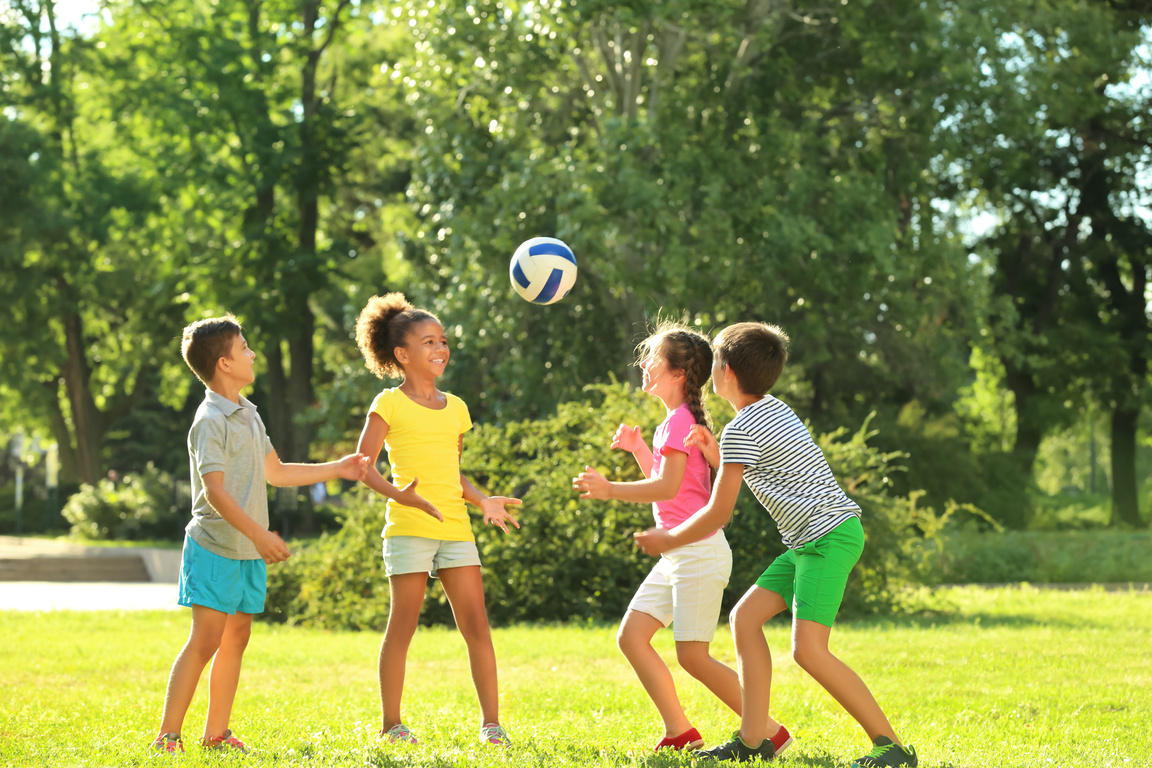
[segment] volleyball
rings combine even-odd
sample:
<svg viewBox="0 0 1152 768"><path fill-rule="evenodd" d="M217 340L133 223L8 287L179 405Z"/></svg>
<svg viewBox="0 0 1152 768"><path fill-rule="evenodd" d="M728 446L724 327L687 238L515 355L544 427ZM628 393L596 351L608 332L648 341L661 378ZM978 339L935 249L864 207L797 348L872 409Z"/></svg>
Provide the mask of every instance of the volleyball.
<svg viewBox="0 0 1152 768"><path fill-rule="evenodd" d="M564 298L574 285L577 273L576 259L571 249L561 240L549 237L535 237L524 242L516 250L510 262L510 277L512 286L518 295L530 302L543 305L552 304Z"/></svg>

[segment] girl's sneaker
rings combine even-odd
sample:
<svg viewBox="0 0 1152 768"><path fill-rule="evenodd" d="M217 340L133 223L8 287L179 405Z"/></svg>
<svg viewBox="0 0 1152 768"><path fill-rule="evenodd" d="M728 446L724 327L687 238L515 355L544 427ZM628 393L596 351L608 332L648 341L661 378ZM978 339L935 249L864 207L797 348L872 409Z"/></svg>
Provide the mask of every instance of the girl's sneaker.
<svg viewBox="0 0 1152 768"><path fill-rule="evenodd" d="M150 749L159 753L184 753L181 736L175 733L165 733L160 735L150 744Z"/></svg>
<svg viewBox="0 0 1152 768"><path fill-rule="evenodd" d="M504 729L498 724L486 724L480 729L479 736L479 742L506 747L510 747L511 743L510 739Z"/></svg>
<svg viewBox="0 0 1152 768"><path fill-rule="evenodd" d="M202 739L202 745L207 748L211 749L226 750L233 750L247 755L251 751L248 746L234 735L231 729L227 729L222 735Z"/></svg>
<svg viewBox="0 0 1152 768"><path fill-rule="evenodd" d="M874 748L870 753L856 760L851 764L851 768L880 768L900 766L915 768L918 764L918 759L914 748L896 745L889 738L882 736L878 736L873 740Z"/></svg>
<svg viewBox="0 0 1152 768"><path fill-rule="evenodd" d="M792 744L793 740L786 728L782 724L776 735L771 737L774 749L774 755L778 756L788 747Z"/></svg>
<svg viewBox="0 0 1152 768"><path fill-rule="evenodd" d="M700 749L705 743L697 729L693 727L678 736L672 737L664 736L654 749L654 751L658 752L663 749L669 749L677 751L686 749L693 751Z"/></svg>
<svg viewBox="0 0 1152 768"><path fill-rule="evenodd" d="M401 724L397 724L381 735L381 738L387 739L389 743L399 743L418 744L418 740L411 730L405 725Z"/></svg>

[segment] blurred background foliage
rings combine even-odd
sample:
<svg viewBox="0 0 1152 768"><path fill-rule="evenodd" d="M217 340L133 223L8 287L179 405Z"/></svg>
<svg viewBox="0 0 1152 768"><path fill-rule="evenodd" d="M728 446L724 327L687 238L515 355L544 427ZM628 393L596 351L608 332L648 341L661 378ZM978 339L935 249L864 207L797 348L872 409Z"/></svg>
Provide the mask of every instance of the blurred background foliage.
<svg viewBox="0 0 1152 768"><path fill-rule="evenodd" d="M350 334L367 297L396 289L442 316L454 349L443 387L465 398L479 427L469 439L465 465L486 485L531 497L523 535L478 537L492 564L491 600L526 616L545 609L521 585L559 583L567 616L612 614L645 566L627 543L648 512L623 505L581 505L566 486L580 461L620 464L601 444L620 421L654 426L660 415L634 393L633 346L662 313L710 332L738 319L779 322L793 338L792 361L776 391L810 426L874 524L862 592L887 605L893 584L922 577L936 533L972 537L1091 535L1091 529L1146 530L1149 519L1149 274L1152 258L1152 7L1145 3L999 0L824 4L713 1L375 2L368 0L102 0L91 4L0 0L0 303L8 309L0 330L0 531L179 539L187 511L142 499L180 499L186 482L185 435L202 389L179 360L178 337L186 322L231 310L240 316L259 359L253 398L286 460L324 460L351 450L378 382L363 369ZM518 242L535 235L560 236L576 250L582 272L565 301L544 309L513 297L506 262ZM272 495L279 530L332 543L379 526L364 499L317 505L305 491ZM745 498L733 524L739 584L780 544L772 525ZM304 602L326 590L304 546L292 589ZM564 571L553 544L594 519L601 536L562 550L581 563ZM352 603L342 624L368 621Z"/></svg>

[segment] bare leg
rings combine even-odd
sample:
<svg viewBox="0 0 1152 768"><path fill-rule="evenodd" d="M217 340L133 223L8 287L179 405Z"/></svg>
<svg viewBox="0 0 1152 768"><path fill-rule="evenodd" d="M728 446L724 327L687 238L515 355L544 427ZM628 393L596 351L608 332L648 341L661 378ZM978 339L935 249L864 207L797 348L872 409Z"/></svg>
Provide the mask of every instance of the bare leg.
<svg viewBox="0 0 1152 768"><path fill-rule="evenodd" d="M253 614L238 613L228 616L213 660L209 677L209 701L204 738L223 735L228 727L240 675L243 654L250 639Z"/></svg>
<svg viewBox="0 0 1152 768"><path fill-rule="evenodd" d="M645 690L655 705L662 720L667 738L679 736L692 727L679 701L670 670L650 643L654 635L663 625L653 616L639 611L629 610L622 621L617 636L617 645L631 665Z"/></svg>
<svg viewBox="0 0 1152 768"><path fill-rule="evenodd" d="M497 668L490 628L487 617L480 566L463 566L439 570L439 577L451 606L456 623L467 645L470 668L481 711L481 726L489 724L499 724L499 701Z"/></svg>
<svg viewBox="0 0 1152 768"><path fill-rule="evenodd" d="M772 674L771 653L763 633L763 623L787 607L780 594L754 585L746 592L729 617L736 649L742 700L741 735L747 745L758 746L766 738L778 731L780 725L769 717Z"/></svg>
<svg viewBox="0 0 1152 768"><path fill-rule="evenodd" d="M736 671L712 657L709 652L709 643L701 641L676 641L677 659L683 669L700 682L722 702L739 716L742 710L740 682Z"/></svg>
<svg viewBox="0 0 1152 768"><path fill-rule="evenodd" d="M210 608L194 605L192 609L192 622L189 637L176 658L171 670L165 697L160 733L180 733L183 721L194 695L200 677L204 668L216 652L221 641L228 615Z"/></svg>
<svg viewBox="0 0 1152 768"><path fill-rule="evenodd" d="M378 667L382 707L382 735L401 722L401 702L405 673L407 653L413 636L417 628L428 576L426 572L393 575L389 578L390 594L389 616L380 652Z"/></svg>
<svg viewBox="0 0 1152 768"><path fill-rule="evenodd" d="M796 663L811 675L863 728L871 740L882 735L902 746L885 715L863 681L857 674L830 652L829 643L831 628L817 622L797 619L793 625L793 655Z"/></svg>

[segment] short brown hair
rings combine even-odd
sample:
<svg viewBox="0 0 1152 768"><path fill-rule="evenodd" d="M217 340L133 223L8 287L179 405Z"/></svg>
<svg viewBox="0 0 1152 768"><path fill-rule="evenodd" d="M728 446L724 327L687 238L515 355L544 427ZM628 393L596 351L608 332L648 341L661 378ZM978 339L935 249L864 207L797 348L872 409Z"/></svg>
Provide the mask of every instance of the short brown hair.
<svg viewBox="0 0 1152 768"><path fill-rule="evenodd" d="M234 339L243 332L239 322L230 312L224 316L199 320L187 326L183 332L181 349L183 357L188 366L204 384L209 385L214 376L218 359L229 355Z"/></svg>
<svg viewBox="0 0 1152 768"><path fill-rule="evenodd" d="M416 324L429 320L439 321L433 313L414 307L399 291L384 295L371 297L357 319L356 330L356 341L369 370L379 378L391 377L400 378L404 375L402 366L395 356L395 348L404 346L408 335Z"/></svg>
<svg viewBox="0 0 1152 768"><path fill-rule="evenodd" d="M716 337L714 343L716 361L722 366L727 365L733 371L740 389L744 394L761 396L770 391L780 377L788 356L789 336L779 327L772 324L756 322L744 322L725 327Z"/></svg>

